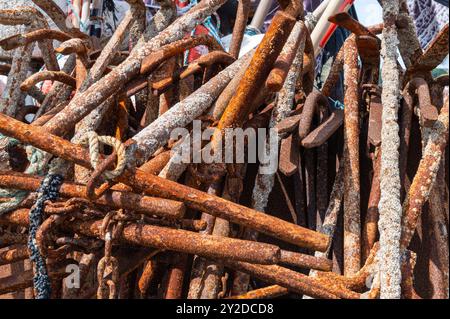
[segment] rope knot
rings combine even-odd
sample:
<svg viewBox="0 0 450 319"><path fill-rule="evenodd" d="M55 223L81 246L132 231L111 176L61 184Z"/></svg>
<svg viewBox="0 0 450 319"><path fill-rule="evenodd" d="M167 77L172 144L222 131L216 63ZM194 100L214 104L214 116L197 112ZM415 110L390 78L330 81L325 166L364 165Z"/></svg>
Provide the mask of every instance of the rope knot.
<svg viewBox="0 0 450 319"><path fill-rule="evenodd" d="M90 131L85 134L80 142L80 144L89 146L90 161L93 168L96 170L99 165L100 159L99 147L100 143L102 143L111 146L117 154L117 164L114 170L106 170L101 174L107 179L113 179L121 175L126 165L126 156L125 147L123 143L117 139L111 136L100 136L93 131Z"/></svg>

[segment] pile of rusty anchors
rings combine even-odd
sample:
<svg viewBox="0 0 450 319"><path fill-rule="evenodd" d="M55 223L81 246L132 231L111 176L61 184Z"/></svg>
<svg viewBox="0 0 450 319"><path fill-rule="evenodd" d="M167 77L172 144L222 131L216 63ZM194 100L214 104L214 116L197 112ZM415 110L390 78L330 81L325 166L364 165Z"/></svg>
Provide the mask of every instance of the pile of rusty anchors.
<svg viewBox="0 0 450 319"><path fill-rule="evenodd" d="M53 298L226 298L237 299L291 297L344 299L379 298L448 298L448 76L432 77L431 72L448 54L448 24L422 52L407 7L397 1L383 1L384 24L365 27L345 13L338 13L328 20L352 32L335 57L326 81L320 89L314 86L314 49L301 1L278 0L280 6L258 47L238 57L251 2L240 0L229 53L211 35L185 36L227 0L203 0L178 18L173 0L159 0L161 7L149 25L144 18L142 1L127 0L131 7L103 48L96 40L65 24L66 16L53 1L32 1L51 18L59 30L50 30L45 16L32 6L0 11L0 24L25 25L26 32L0 40L0 48L13 52L12 58L0 58L0 72L9 78L0 105L0 295L35 298L38 294L35 284L36 264L26 270L35 253L26 242L32 239L44 261ZM181 147L198 135L195 120L201 120L200 130L215 129L199 150L215 155L238 150L238 142L223 146L221 142L228 128L258 131L267 127L275 137L278 161L274 173L263 173L267 163L254 163L246 156L243 163L207 162L181 163L177 160ZM56 200L40 201L47 181L56 174L63 177ZM185 52L202 44L209 52L185 64ZM31 233L36 207L42 207L42 219L35 233ZM79 272L79 286L70 285L70 271L74 266ZM335 89L342 73L344 78L343 100ZM35 84L46 80L53 83L45 94ZM69 56L64 66L58 66L55 53ZM45 59L30 56L36 42ZM37 107L24 105L27 94L40 103ZM189 134L173 138L172 131L185 127ZM397 65L397 41L406 70ZM248 139L242 141L246 150L252 146Z"/></svg>

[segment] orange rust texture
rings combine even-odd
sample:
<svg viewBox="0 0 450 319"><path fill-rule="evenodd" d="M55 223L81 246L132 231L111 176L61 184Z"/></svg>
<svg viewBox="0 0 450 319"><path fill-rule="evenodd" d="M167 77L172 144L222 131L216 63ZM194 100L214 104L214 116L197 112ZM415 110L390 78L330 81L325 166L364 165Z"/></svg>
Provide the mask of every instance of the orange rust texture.
<svg viewBox="0 0 450 319"><path fill-rule="evenodd" d="M13 275L1 278L0 279L0 295L2 295L13 292L20 291L26 288L33 286L33 270L26 270L19 273L16 273ZM53 280L54 279L61 279L66 275L64 267L55 271L49 273L49 277Z"/></svg>
<svg viewBox="0 0 450 319"><path fill-rule="evenodd" d="M302 73L303 77L299 77L297 81L297 86L303 89L304 93L308 94L312 91L314 86L315 72L315 61L314 50L311 38L309 33L307 29L306 30L307 34L306 35L304 52Z"/></svg>
<svg viewBox="0 0 450 319"><path fill-rule="evenodd" d="M347 29L356 35L356 43L362 64L360 82L364 84L371 83L378 83L379 71L380 44L380 40L364 26L356 20L351 17L347 12L337 13L335 16L329 18L329 21Z"/></svg>
<svg viewBox="0 0 450 319"><path fill-rule="evenodd" d="M384 23L379 23L367 27L368 31L376 35L377 35L381 34L383 29Z"/></svg>
<svg viewBox="0 0 450 319"><path fill-rule="evenodd" d="M373 168L373 174L366 217L363 227L362 234L362 248L361 246L362 260L363 262L367 259L372 248L377 238L378 232L378 222L379 216L378 205L380 198L380 179L381 157L380 151L381 150L377 149L374 154L375 158Z"/></svg>
<svg viewBox="0 0 450 319"><path fill-rule="evenodd" d="M344 44L344 84L345 88L344 105L345 105L344 112L344 180L344 275L350 275L355 274L360 268L360 237L361 228L360 221L360 184L359 161L359 112L358 75L358 55L355 40L354 38L348 38Z"/></svg>
<svg viewBox="0 0 450 319"><path fill-rule="evenodd" d="M117 115L118 119L116 124L115 135L116 139L120 141L122 141L126 140L125 132L127 131L128 127L128 112L126 100L126 97L122 96L119 100L117 104Z"/></svg>
<svg viewBox="0 0 450 319"><path fill-rule="evenodd" d="M408 187L405 185L409 185L409 180L406 174L407 170L409 145L410 145L411 128L412 119L414 111L414 104L413 97L409 92L408 86L406 86L402 93L403 98L401 106L401 120L399 132L400 139L399 156L399 165L400 179L402 186L402 195L403 197Z"/></svg>
<svg viewBox="0 0 450 319"><path fill-rule="evenodd" d="M1 245L0 247L6 247L11 245L20 244L25 244L27 241L27 236L26 234L7 232L9 231L4 231L0 236L0 241Z"/></svg>
<svg viewBox="0 0 450 319"><path fill-rule="evenodd" d="M436 107L432 105L428 83L424 79L419 77L415 77L408 82L405 88L411 96L417 95L418 103L420 114L420 119L424 126L429 127L433 125L436 120L438 116L438 111Z"/></svg>
<svg viewBox="0 0 450 319"><path fill-rule="evenodd" d="M247 25L247 22L250 11L250 0L241 0L238 4L235 23L233 28L231 44L229 50L230 54L235 58L238 58L242 42L244 36L244 32Z"/></svg>
<svg viewBox="0 0 450 319"><path fill-rule="evenodd" d="M0 64L0 74L6 76L7 76L11 69L11 64L2 64L4 63Z"/></svg>
<svg viewBox="0 0 450 319"><path fill-rule="evenodd" d="M131 51L128 58L97 82L91 85L83 94L79 94L74 97L66 108L44 125L51 132L57 133L61 135L69 131L82 119L110 96L115 93L129 81L133 77L139 73L142 59L166 44L180 39L187 32L221 6L226 0L205 0L194 8L183 15L162 31L147 42Z"/></svg>
<svg viewBox="0 0 450 319"><path fill-rule="evenodd" d="M12 50L36 41L47 39L57 40L63 42L68 40L72 38L69 34L56 30L50 29L40 29L36 30L23 34L19 34L0 40L0 46L5 50Z"/></svg>
<svg viewBox="0 0 450 319"><path fill-rule="evenodd" d="M160 153L150 160L141 166L140 167L141 170L151 174L158 175L160 172L168 162L170 159L171 154L171 150L167 150Z"/></svg>
<svg viewBox="0 0 450 319"><path fill-rule="evenodd" d="M4 279L11 278L16 278L16 274L20 274L27 270L29 270L31 265L28 260L23 261L18 262L5 264L0 266L0 284ZM34 298L31 289L19 289L17 290L13 290L9 292L5 293L0 293L0 299L23 299ZM27 238L25 238L23 243L26 244ZM0 249L2 252L9 248ZM27 233L23 236L27 237Z"/></svg>
<svg viewBox="0 0 450 319"><path fill-rule="evenodd" d="M341 12L331 17L327 20L345 28L350 31L356 35L367 35L374 36L367 28L358 21L353 18L346 12Z"/></svg>
<svg viewBox="0 0 450 319"><path fill-rule="evenodd" d="M286 288L276 285L271 285L273 286L263 287L265 288L256 289L240 295L234 296L225 299L268 299L275 298L288 294L289 290Z"/></svg>
<svg viewBox="0 0 450 319"><path fill-rule="evenodd" d="M55 49L55 52L65 55L70 55L68 54L76 53L78 57L79 56L86 56L87 52L88 52L88 48L90 45L89 43L79 38L73 38L61 43L59 47Z"/></svg>
<svg viewBox="0 0 450 319"><path fill-rule="evenodd" d="M339 75L341 72L343 68L344 62L344 45L338 52L333 62L328 76L322 88L322 94L328 97L329 97L332 91L336 85L338 80L339 80ZM349 35L351 36L345 41L349 41L349 39L354 36L353 35Z"/></svg>
<svg viewBox="0 0 450 319"><path fill-rule="evenodd" d="M416 292L414 288L414 276L413 272L416 262L416 257L414 253L410 251L407 251L401 266L402 276L401 289L403 298L408 299L422 299Z"/></svg>
<svg viewBox="0 0 450 319"><path fill-rule="evenodd" d="M278 11L273 18L268 30L258 47L249 65L244 74L243 78L240 82L235 94L230 101L218 124L218 134L223 134L220 131L228 127L240 126L246 120L248 115L251 111L248 107L252 105L252 101L260 90L274 63L289 35L295 23L295 19L282 11Z"/></svg>
<svg viewBox="0 0 450 319"><path fill-rule="evenodd" d="M156 264L152 259L149 259L145 264L141 275L138 281L138 289L142 296L146 296L145 295L155 274L155 270Z"/></svg>
<svg viewBox="0 0 450 319"><path fill-rule="evenodd" d="M220 281L229 274L224 272L223 266L214 262L206 261L203 268L204 273L202 275L201 282L197 284L199 290L198 294L200 298L213 299L218 298L220 292L219 291ZM222 197L233 202L238 202L243 188L243 181L241 176L245 176L246 168L246 164L234 166L237 177L232 174L228 174L225 179L224 185L222 191ZM220 218L215 218L212 224L213 224L212 235L228 237L230 236L231 226L227 220ZM220 183L216 184L213 184L209 191L220 192ZM226 289L222 281L222 289L226 291Z"/></svg>
<svg viewBox="0 0 450 319"><path fill-rule="evenodd" d="M170 58L180 54L186 50L190 49L199 45L203 45L207 46L211 50L223 50L222 48L212 36L206 35L200 35L200 36L179 40L162 47L157 51L144 58L141 65L140 73L145 74L149 73L153 71L164 61Z"/></svg>
<svg viewBox="0 0 450 319"><path fill-rule="evenodd" d="M39 48L42 53L42 58L47 69L53 71L59 71L59 66L54 50L52 41L49 39L43 39L37 43ZM47 20L44 15L40 11L35 8L31 7L23 7L18 11L25 12L29 17L29 26L34 29L48 29L49 27Z"/></svg>
<svg viewBox="0 0 450 319"><path fill-rule="evenodd" d="M377 256L379 249L379 243L377 242L373 247L363 267L356 273L352 275L348 276L344 276L331 272L317 272L317 280L322 283L326 285L330 285L338 289L342 289L344 288L353 291L357 291L359 292L367 290L367 281L368 277L374 274L377 270L379 260L377 260Z"/></svg>
<svg viewBox="0 0 450 319"><path fill-rule="evenodd" d="M150 195L183 201L188 207L202 211L206 211L211 214L248 227L269 235L294 244L319 251L325 251L330 240L328 236L265 214L252 209L197 190L193 188L152 175L137 169L133 171L126 171L116 180L142 191ZM0 131L4 134L10 136L67 160L71 161L87 168L91 168L88 151L78 145L73 144L62 138L48 133L44 128L31 126L0 114Z"/></svg>
<svg viewBox="0 0 450 319"><path fill-rule="evenodd" d="M227 66L234 62L235 60L231 55L225 52L216 50L203 55L183 69L179 69L169 73L165 74L170 76L154 81L151 85L154 90L163 91L168 88L177 81L182 80L192 75L201 71L205 67L214 65L219 64L223 66ZM163 69L165 65L161 67ZM158 72L159 75L159 69Z"/></svg>
<svg viewBox="0 0 450 319"><path fill-rule="evenodd" d="M413 65L414 62L422 56L422 49L417 36L413 19L413 16L409 13L406 1L403 1L399 3L400 10L396 16L391 15L385 22L385 29L389 29L396 22L388 20L396 19L397 25L401 21L403 27L397 28L398 40L399 40L397 46L403 61L406 67L409 68Z"/></svg>
<svg viewBox="0 0 450 319"><path fill-rule="evenodd" d="M21 84L20 89L23 91L27 91L33 86L37 83L43 81L47 80L56 81L66 84L72 87L76 87L76 79L75 79L69 75L62 71L44 71L33 74L29 77Z"/></svg>
<svg viewBox="0 0 450 319"><path fill-rule="evenodd" d="M186 263L189 255L184 254L180 254L176 263L170 266L167 277L168 277L167 288L165 294L164 299L180 299L182 291L184 276L187 270Z"/></svg>
<svg viewBox="0 0 450 319"><path fill-rule="evenodd" d="M199 72L202 71L202 67L197 63L196 62L189 64L186 68L175 70L173 74L166 78L161 79L155 81L151 83L152 89L159 91L164 91L177 81L179 81ZM143 84L138 85L142 88ZM147 83L145 80L141 83ZM129 91L133 93L135 91ZM215 52L217 51L212 51Z"/></svg>
<svg viewBox="0 0 450 319"><path fill-rule="evenodd" d="M92 67L90 68L88 76L86 80L80 89L81 92L85 91L86 89L100 78L107 67L116 55L125 36L130 28L132 24L133 18L133 14L131 11L126 13L126 14L116 29L116 30L95 61ZM87 120L88 119L83 119L82 122Z"/></svg>
<svg viewBox="0 0 450 319"><path fill-rule="evenodd" d="M351 299L358 299L360 295L347 289L337 288L331 285L325 284L317 279L309 277L305 275L277 265L259 265L242 262L237 262L229 260L224 260L223 262L225 266L247 273L251 276L258 278L264 281L277 284L299 294L305 294L312 297L317 298L336 299L340 298Z"/></svg>
<svg viewBox="0 0 450 319"><path fill-rule="evenodd" d="M76 61L75 69L76 81L76 89L77 91L81 88L82 84L85 80L87 76L88 70L87 72L87 68L85 64L81 58L77 56Z"/></svg>
<svg viewBox="0 0 450 319"><path fill-rule="evenodd" d="M307 32L306 28L299 29L298 37L293 42L287 41L283 49L275 62L271 71L268 76L266 81L266 85L269 91L276 92L282 88L290 68L292 64L297 53L299 47L301 43L306 36ZM295 27L292 32L297 29Z"/></svg>
<svg viewBox="0 0 450 319"><path fill-rule="evenodd" d="M293 252L282 250L281 253L281 263L309 269L312 269L324 271L332 271L332 261L324 257L319 257Z"/></svg>
<svg viewBox="0 0 450 319"><path fill-rule="evenodd" d="M20 246L18 247L9 249L5 251L0 251L0 265L10 264L21 260L27 259L29 255L27 246Z"/></svg>
<svg viewBox="0 0 450 319"><path fill-rule="evenodd" d="M169 109L173 104L172 102L174 99L175 92L174 87L169 88L160 94L159 96L158 115L160 116L169 110ZM174 74L175 70L178 68L177 57L172 57L163 64L159 69L157 73L165 76ZM156 103L150 100L157 98L154 96L148 96L147 106L151 106L147 110L150 114L152 113L156 115L156 107L157 101ZM154 120L150 118L146 118L147 122L148 121ZM150 76L152 79L156 74L155 73Z"/></svg>
<svg viewBox="0 0 450 319"><path fill-rule="evenodd" d="M273 264L278 262L280 253L280 249L276 246L267 244L209 235L201 235L195 232L156 226L130 223L124 228L120 238L120 241L130 244L182 252L190 254L196 254L208 258L224 258L228 260L234 260L250 262L258 264ZM101 237L102 220L95 220L91 221L77 221L69 224L67 223L60 225L64 230L72 231L90 237ZM13 212L4 214L0 218L0 224L9 223L22 226L28 226L28 219L29 209L20 209Z"/></svg>
<svg viewBox="0 0 450 319"><path fill-rule="evenodd" d="M220 118L227 107L230 101L234 95L245 73L249 63L250 63L250 59L245 62L241 69L235 74L235 76L228 84L219 96L214 103L212 114L213 118L220 119Z"/></svg>
<svg viewBox="0 0 450 319"><path fill-rule="evenodd" d="M401 247L404 249L408 247L415 230L424 204L428 199L436 178L437 173L439 169L441 158L448 141L449 119L448 98L447 98L439 116L433 127L426 147L415 176L403 205L403 215L402 226Z"/></svg>
<svg viewBox="0 0 450 319"><path fill-rule="evenodd" d="M60 82L54 82L50 90L45 97L37 112L35 117L36 121L40 120L41 116L48 111L49 112L56 112L52 116L46 119L42 125L46 124L46 122L50 121L52 117L56 116L61 111L59 107L67 105L66 100L68 100L73 90L72 87L66 85ZM68 58L62 69L62 71L70 75L74 70L76 62L76 58L74 54L68 57ZM55 110L58 109L58 111Z"/></svg>
<svg viewBox="0 0 450 319"><path fill-rule="evenodd" d="M106 205L112 208L124 208L138 211L150 215L154 214L168 218L182 218L185 210L184 204L179 202L150 197L128 192L110 191L106 191L104 195L95 200L94 202L101 205ZM33 191L39 188L42 177L37 177L19 173L5 173L0 171L0 184L2 187ZM61 186L60 195L68 197L79 197L87 199L86 186L66 182Z"/></svg>
<svg viewBox="0 0 450 319"><path fill-rule="evenodd" d="M29 44L13 52L11 67L8 75L8 79L1 98L0 99L0 112L15 117L19 111L24 105L25 100L25 96L20 89L20 83L25 80L30 67L31 57L34 46L34 44ZM25 32L31 29L29 24L30 22L28 16L31 13L25 10L22 12L18 10L0 10L0 23L8 25L26 24Z"/></svg>
<svg viewBox="0 0 450 319"><path fill-rule="evenodd" d="M442 157L439 169L437 174L435 183L430 193L429 204L429 215L428 232L430 235L431 248L429 265L430 273L430 278L433 285L433 299L449 299L449 242L448 238L446 213L448 212L444 199L446 198L445 191L444 161Z"/></svg>

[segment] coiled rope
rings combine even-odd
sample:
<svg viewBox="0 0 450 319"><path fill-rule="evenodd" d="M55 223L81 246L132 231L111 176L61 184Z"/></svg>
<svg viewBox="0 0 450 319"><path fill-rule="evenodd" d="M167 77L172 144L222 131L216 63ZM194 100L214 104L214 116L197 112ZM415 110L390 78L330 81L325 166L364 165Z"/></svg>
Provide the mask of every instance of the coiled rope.
<svg viewBox="0 0 450 319"><path fill-rule="evenodd" d="M116 152L117 156L117 164L115 169L111 171L104 171L103 176L107 179L112 179L121 175L126 165L126 156L125 147L122 142L115 138L111 136L100 136L93 131L88 131L83 137L80 142L80 144L84 145L88 144L89 146L90 162L93 168L97 169L100 161L99 144L100 142L107 145L111 146Z"/></svg>
<svg viewBox="0 0 450 319"><path fill-rule="evenodd" d="M26 149L28 159L30 163L24 173L34 175L43 175L47 163L50 158L49 154L42 151L31 146L27 146ZM0 203L0 215L16 209L24 199L28 196L29 192L20 190L8 189L0 189L0 197L9 198L9 200L4 202ZM7 139L6 146L12 146L19 145L20 143L18 140L7 137L0 135L0 139Z"/></svg>

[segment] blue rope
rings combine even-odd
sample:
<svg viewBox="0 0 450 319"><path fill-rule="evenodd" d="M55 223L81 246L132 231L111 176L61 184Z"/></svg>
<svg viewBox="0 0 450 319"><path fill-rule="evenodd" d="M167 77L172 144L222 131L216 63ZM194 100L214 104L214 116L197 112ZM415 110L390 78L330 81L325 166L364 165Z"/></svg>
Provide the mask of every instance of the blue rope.
<svg viewBox="0 0 450 319"><path fill-rule="evenodd" d="M345 110L344 109L345 105L340 101L339 100L335 100L330 97L327 97L331 106L335 109ZM321 91L320 90L317 85L313 85L315 86L313 87L319 91Z"/></svg>
<svg viewBox="0 0 450 319"><path fill-rule="evenodd" d="M328 97L329 101L331 102L331 106L335 108L335 109L339 109L344 110L344 105L341 101L337 100L333 100L332 98Z"/></svg>
<svg viewBox="0 0 450 319"><path fill-rule="evenodd" d="M36 299L49 299L51 294L51 285L47 270L45 258L40 254L39 249L36 243L36 233L43 220L45 204L46 200L54 200L58 198L59 194L59 189L63 181L63 176L58 174L47 174L43 180L38 190L38 197L29 214L30 228L29 226L28 248L31 250L30 259L35 265L35 271L33 281L34 288L37 294Z"/></svg>

